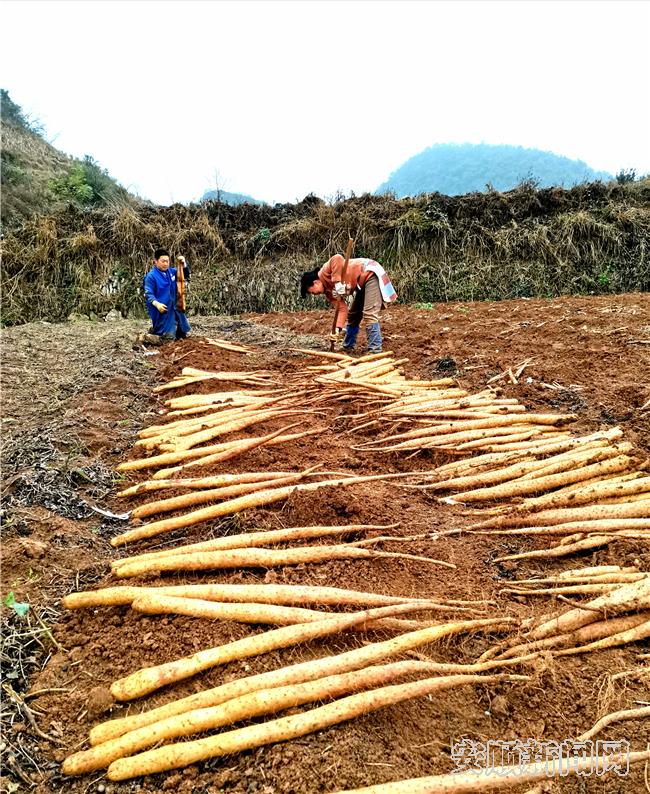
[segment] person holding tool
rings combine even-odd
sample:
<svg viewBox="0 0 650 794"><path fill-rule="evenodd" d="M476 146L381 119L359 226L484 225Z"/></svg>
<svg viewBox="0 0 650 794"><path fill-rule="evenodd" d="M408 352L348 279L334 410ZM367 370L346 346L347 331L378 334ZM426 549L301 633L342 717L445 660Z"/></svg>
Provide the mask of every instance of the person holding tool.
<svg viewBox="0 0 650 794"><path fill-rule="evenodd" d="M345 258L339 254L334 255L319 269L303 273L301 280L301 296L324 294L327 299L335 308L335 315L332 340L337 338L341 331L345 326L345 334L342 347L343 351L352 351L355 347L360 328L361 320L365 322L368 353L382 352L382 339L379 318L379 313L386 304L396 300L397 294L382 266L374 260L363 258L350 258L351 246L349 243ZM353 296L349 310L346 300L349 295Z"/></svg>
<svg viewBox="0 0 650 794"><path fill-rule="evenodd" d="M185 314L185 281L190 277L190 269L183 256L177 256L177 267L170 267L170 253L165 249L160 248L155 251L153 266L144 278L143 286L146 303L152 327L142 340L154 344L186 338L191 329Z"/></svg>

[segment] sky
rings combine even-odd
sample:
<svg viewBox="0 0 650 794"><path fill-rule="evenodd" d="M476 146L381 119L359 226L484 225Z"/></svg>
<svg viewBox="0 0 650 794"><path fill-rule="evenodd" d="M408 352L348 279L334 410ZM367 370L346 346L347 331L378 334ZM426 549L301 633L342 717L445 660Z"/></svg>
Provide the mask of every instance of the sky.
<svg viewBox="0 0 650 794"><path fill-rule="evenodd" d="M0 84L17 104L45 126L46 136L59 149L79 157L89 153L129 190L160 204L198 200L207 188L241 192L269 202L293 202L312 192L323 197L372 191L406 160L436 142L503 143L538 148L583 161L596 170L650 172L650 87L647 46L650 29L650 2L622 0L250 0L122 0L5 2L0 7L4 35L0 52Z"/></svg>

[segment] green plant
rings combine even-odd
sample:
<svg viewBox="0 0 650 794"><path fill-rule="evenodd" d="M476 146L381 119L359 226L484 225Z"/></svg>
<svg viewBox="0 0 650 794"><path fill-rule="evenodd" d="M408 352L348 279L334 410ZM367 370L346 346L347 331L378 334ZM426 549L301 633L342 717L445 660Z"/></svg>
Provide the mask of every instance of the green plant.
<svg viewBox="0 0 650 794"><path fill-rule="evenodd" d="M10 591L5 598L3 603L8 607L12 609L20 617L25 617L28 612L30 608L29 603L23 602L16 602L13 591Z"/></svg>
<svg viewBox="0 0 650 794"><path fill-rule="evenodd" d="M269 228L263 227L256 233L252 239L253 244L262 244L266 242L270 239L271 234Z"/></svg>
<svg viewBox="0 0 650 794"><path fill-rule="evenodd" d="M61 199L71 201L82 206L91 204L94 193L91 185L87 183L84 169L82 165L76 165L67 176L50 180L49 187L54 195Z"/></svg>
<svg viewBox="0 0 650 794"><path fill-rule="evenodd" d="M107 170L102 168L90 155L85 155L82 164L83 175L86 183L92 190L91 203L94 206L99 206L117 202L122 204L128 193L110 177Z"/></svg>

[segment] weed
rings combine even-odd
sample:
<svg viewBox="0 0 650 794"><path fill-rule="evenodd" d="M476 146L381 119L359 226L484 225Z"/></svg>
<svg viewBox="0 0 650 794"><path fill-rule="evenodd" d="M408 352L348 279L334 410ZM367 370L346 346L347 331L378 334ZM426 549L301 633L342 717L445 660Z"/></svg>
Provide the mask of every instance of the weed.
<svg viewBox="0 0 650 794"><path fill-rule="evenodd" d="M30 609L29 603L23 602L16 602L13 591L10 591L3 601L4 605L10 608L20 617L25 617Z"/></svg>

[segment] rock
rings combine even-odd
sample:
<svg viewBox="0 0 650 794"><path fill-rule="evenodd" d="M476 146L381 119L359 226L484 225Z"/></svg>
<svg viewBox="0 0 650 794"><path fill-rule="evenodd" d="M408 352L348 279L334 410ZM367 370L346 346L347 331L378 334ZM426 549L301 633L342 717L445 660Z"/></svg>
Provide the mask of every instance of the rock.
<svg viewBox="0 0 650 794"><path fill-rule="evenodd" d="M436 371L449 371L457 369L457 364L455 360L451 357L446 357L439 359L436 365Z"/></svg>
<svg viewBox="0 0 650 794"><path fill-rule="evenodd" d="M490 708L490 712L495 716L506 716L509 711L509 706L506 698L502 695L498 695L491 701Z"/></svg>
<svg viewBox="0 0 650 794"><path fill-rule="evenodd" d="M30 558L39 559L45 555L49 548L48 544L34 539L22 538L19 542L24 553Z"/></svg>
<svg viewBox="0 0 650 794"><path fill-rule="evenodd" d="M99 686L91 689L88 695L86 706L89 719L94 719L112 708L114 701L113 697L108 689L104 687Z"/></svg>
<svg viewBox="0 0 650 794"><path fill-rule="evenodd" d="M107 313L104 319L107 322L114 322L123 319L122 315L120 311L116 309L113 309Z"/></svg>

